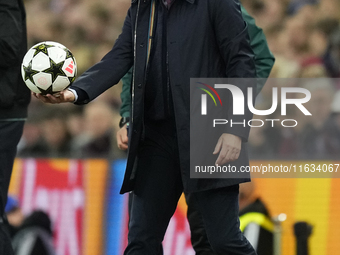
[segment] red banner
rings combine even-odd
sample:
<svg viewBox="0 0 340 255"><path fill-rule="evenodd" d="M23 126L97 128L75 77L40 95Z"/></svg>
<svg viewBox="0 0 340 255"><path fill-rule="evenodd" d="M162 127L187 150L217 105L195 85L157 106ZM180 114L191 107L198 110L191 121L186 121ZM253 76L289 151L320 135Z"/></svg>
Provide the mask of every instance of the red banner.
<svg viewBox="0 0 340 255"><path fill-rule="evenodd" d="M54 229L53 228L56 251L58 255L81 255L82 242L82 228L84 207L85 205L83 179L83 162L76 160L26 160L23 165L22 180L20 188L20 198L22 209L24 214L28 214L35 210L42 210L48 213L52 221Z"/></svg>

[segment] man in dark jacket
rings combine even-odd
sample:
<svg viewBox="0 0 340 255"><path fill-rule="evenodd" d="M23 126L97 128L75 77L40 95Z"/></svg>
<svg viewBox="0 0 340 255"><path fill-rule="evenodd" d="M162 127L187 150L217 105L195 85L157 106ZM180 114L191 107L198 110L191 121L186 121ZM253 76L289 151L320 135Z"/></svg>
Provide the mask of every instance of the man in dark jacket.
<svg viewBox="0 0 340 255"><path fill-rule="evenodd" d="M203 218L209 241L216 254L256 254L250 243L246 240L239 229L238 212L238 183L250 181L249 177L237 179L191 179L189 170L190 158L190 92L190 77L206 77L255 78L256 74L252 50L250 46L247 28L242 17L239 0L133 0L125 21L122 32L111 51L98 63L85 72L68 90L61 92L61 97L34 95L46 103L74 102L80 104L87 103L119 81L133 65L133 82L128 161L121 193L134 190L129 228L128 245L124 254L159 254L162 241L169 221L176 208L177 202L183 190L191 194ZM217 165L228 164L239 167L249 164L246 149L246 143L249 133L249 128L226 128L219 141ZM250 120L252 115L245 104L245 120ZM239 88L246 94L249 84L240 84Z"/></svg>
<svg viewBox="0 0 340 255"><path fill-rule="evenodd" d="M0 94L0 254L12 254L11 244L8 236L5 232L4 221L4 210L7 199L7 195L13 164L16 152L16 148L22 134L24 121L27 116L27 109L30 99L30 93L28 89L25 85L21 77L20 70L22 59L27 50L26 27L26 20L24 6L22 0L0 0Z"/></svg>
<svg viewBox="0 0 340 255"><path fill-rule="evenodd" d="M248 26L248 31L250 39L250 44L254 53L256 72L256 76L259 78L268 78L274 63L275 59L268 47L263 30L256 26L255 21L241 5L242 15ZM188 206L187 216L191 231L191 239L193 247L197 255L211 255L215 254L210 245L204 229L204 223L199 212L191 200L191 196L186 194L186 199ZM121 129L117 133L117 144L120 149L125 150L128 148L128 143L127 126L129 125L131 100L132 68L122 79L123 85L121 95L122 104L120 110L121 120L119 124ZM257 95L262 89L264 83L257 83ZM267 249L272 252L272 247Z"/></svg>

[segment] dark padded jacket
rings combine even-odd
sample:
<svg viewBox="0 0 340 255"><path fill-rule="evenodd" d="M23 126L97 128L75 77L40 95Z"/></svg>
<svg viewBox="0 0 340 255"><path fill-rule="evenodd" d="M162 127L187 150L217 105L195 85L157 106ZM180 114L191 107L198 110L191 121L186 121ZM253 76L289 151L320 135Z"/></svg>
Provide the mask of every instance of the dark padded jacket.
<svg viewBox="0 0 340 255"><path fill-rule="evenodd" d="M241 6L242 15L244 20L248 25L248 32L250 39L250 44L252 49L254 53L254 57L256 70L256 74L257 78L268 78L274 64L275 60L273 55L268 46L265 35L262 29L257 26L253 17L251 17L243 6ZM122 78L123 88L122 86L121 98L122 102L120 110L120 115L123 117L130 117L131 95L132 75L133 71L131 68L128 73ZM260 82L257 85L257 95L262 90L264 83ZM260 80L261 81L265 80Z"/></svg>
<svg viewBox="0 0 340 255"><path fill-rule="evenodd" d="M190 150L189 138L190 134L190 97L190 78L195 77L213 78L217 77L238 78L255 78L256 74L253 51L250 46L247 26L242 17L239 0L178 0L172 6L168 16L167 42L169 73L176 123L176 130L179 148L181 174L185 193L225 187L249 180L250 176L242 179L191 179L189 170ZM87 94L88 98L83 100L78 99L77 104L88 103L113 85L118 83L133 65L134 69L132 92L132 100L128 160L121 193L134 190L136 169L138 163L137 154L143 132L144 96L146 76L146 68L148 37L151 4L150 0L133 0L125 20L122 32L111 51L98 63L89 69L77 79L71 88L82 90ZM246 142L249 134L249 128L241 129L232 127L227 129L223 132L239 136ZM247 165L249 160L244 150L232 165ZM251 112L246 109L245 116L246 121L252 118ZM243 92L248 90L248 84L239 87ZM228 112L233 111L230 106Z"/></svg>
<svg viewBox="0 0 340 255"><path fill-rule="evenodd" d="M27 107L30 101L30 92L26 85L25 85L21 76L21 66L22 60L27 50L26 23L26 16L24 6L22 0L0 0L0 120L15 120L27 118Z"/></svg>

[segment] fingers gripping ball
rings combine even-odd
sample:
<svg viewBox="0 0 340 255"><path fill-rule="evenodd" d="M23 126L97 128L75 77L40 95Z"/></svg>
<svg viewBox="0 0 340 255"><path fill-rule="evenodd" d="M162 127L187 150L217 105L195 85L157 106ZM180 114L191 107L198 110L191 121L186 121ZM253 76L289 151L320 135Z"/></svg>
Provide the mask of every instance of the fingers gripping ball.
<svg viewBox="0 0 340 255"><path fill-rule="evenodd" d="M32 91L43 95L56 93L62 91L72 84L75 79L77 72L77 67L75 59L69 49L59 43L48 41L42 42L35 45L30 49L28 51L24 57L21 68L22 77L28 88Z"/></svg>

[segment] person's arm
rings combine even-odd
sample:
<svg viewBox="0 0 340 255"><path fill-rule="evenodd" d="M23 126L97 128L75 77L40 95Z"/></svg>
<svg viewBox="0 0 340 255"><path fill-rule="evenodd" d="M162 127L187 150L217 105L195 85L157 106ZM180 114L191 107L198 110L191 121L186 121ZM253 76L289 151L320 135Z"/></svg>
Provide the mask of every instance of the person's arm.
<svg viewBox="0 0 340 255"><path fill-rule="evenodd" d="M241 6L238 0L212 0L210 5L211 11L210 10L213 26L215 31L215 35L221 56L224 60L226 66L225 77L230 78L254 78L256 74L254 59L254 55L250 43L247 24L242 17Z"/></svg>
<svg viewBox="0 0 340 255"><path fill-rule="evenodd" d="M239 78L256 78L256 70L253 51L251 47L248 32L248 28L241 14L241 8L238 0L213 0L214 6L212 17L214 17L214 25L217 42L219 46L222 57L226 65L225 77L230 78L236 78L235 81ZM244 115L233 115L233 111L232 107L229 107L228 116L233 119L233 122L242 122L245 118L247 122L252 118L252 114L248 108L246 100L244 100L244 107L245 111ZM228 126L227 129L228 133L240 136L245 141L247 141L249 133L249 127L247 128L232 127ZM249 82L238 82L238 84L234 84L243 92L243 95L247 95L248 87L255 86L255 83Z"/></svg>
<svg viewBox="0 0 340 255"><path fill-rule="evenodd" d="M262 29L257 26L254 19L250 16L243 6L241 6L242 15L245 21L248 25L248 32L250 40L250 44L252 49L254 53L255 64L256 70L256 78L268 78L274 64L275 59L267 44L266 38L264 34ZM265 83L261 81L257 83L257 95L261 91Z"/></svg>
<svg viewBox="0 0 340 255"><path fill-rule="evenodd" d="M75 102L75 94L69 90L65 90L60 93L60 95L53 95L49 94L45 96L33 93L38 98L44 102L49 103L57 103L72 102L79 104L85 104L94 99L109 88L118 83L121 78L126 74L133 64L133 48L131 14L131 9L129 9L127 16L125 20L122 32L116 41L111 51L106 54L100 62L91 67L78 78L70 88L77 92L77 101Z"/></svg>
<svg viewBox="0 0 340 255"><path fill-rule="evenodd" d="M123 150L127 150L128 148L128 136L127 127L129 124L130 113L131 103L131 93L130 91L132 79L132 73L133 69L131 68L127 74L122 78L122 91L120 95L121 97L122 103L120 109L121 120L119 124L120 128L117 132L116 136L117 140L117 145L119 149Z"/></svg>
<svg viewBox="0 0 340 255"><path fill-rule="evenodd" d="M128 72L122 79L122 83L123 83L122 87L122 91L120 95L122 103L120 109L120 114L122 118L128 118L130 117L131 97L131 92L132 74L133 68L131 68Z"/></svg>
<svg viewBox="0 0 340 255"><path fill-rule="evenodd" d="M210 2L212 7L211 12L216 38L220 51L226 65L225 76L229 78L252 78L256 77L254 58L253 52L250 45L247 25L244 21L241 12L240 2L236 0L213 0ZM241 149L242 141L247 142L250 128L248 126L240 128L238 124L237 126L228 126L218 141L213 154L219 154L215 164L222 165L231 161L238 159ZM242 122L245 120L246 122L252 118L252 114L247 107L245 99L245 115L233 115L233 110L231 106L228 111L228 116L233 119L233 122ZM250 86L255 87L255 84L244 82L237 85L244 95L247 95L247 90Z"/></svg>
<svg viewBox="0 0 340 255"><path fill-rule="evenodd" d="M127 128L128 122L121 127L120 128L117 132L116 136L117 140L117 145L119 149L123 150L127 150L128 148L128 130Z"/></svg>
<svg viewBox="0 0 340 255"><path fill-rule="evenodd" d="M23 17L19 6L17 1L0 0L0 15L1 19L0 24L0 67L5 68L12 66L18 63L18 59L21 53L21 48L22 38L20 38L23 34L21 30L23 26L17 25L23 23Z"/></svg>
<svg viewBox="0 0 340 255"><path fill-rule="evenodd" d="M86 92L88 96L90 101L92 100L105 91L109 88L118 83L121 79L128 71L131 67L133 63L133 43L132 32L131 9L129 9L127 16L125 20L122 32L116 41L114 46L110 52L105 55L101 61L90 68L78 78L75 83L70 87L76 89L81 89ZM77 103L83 103L79 99ZM87 101L83 102L87 104Z"/></svg>

